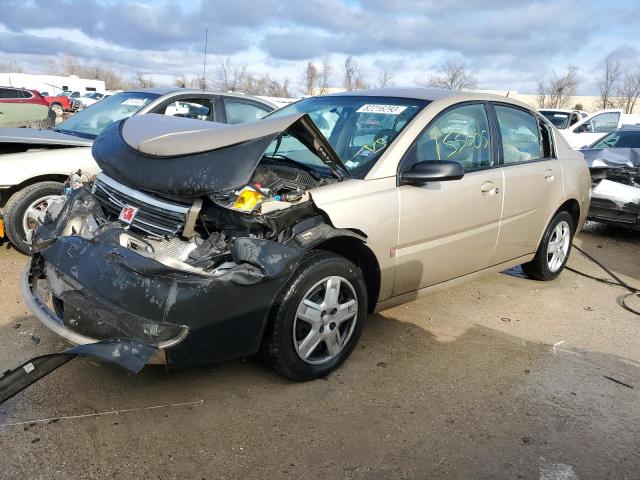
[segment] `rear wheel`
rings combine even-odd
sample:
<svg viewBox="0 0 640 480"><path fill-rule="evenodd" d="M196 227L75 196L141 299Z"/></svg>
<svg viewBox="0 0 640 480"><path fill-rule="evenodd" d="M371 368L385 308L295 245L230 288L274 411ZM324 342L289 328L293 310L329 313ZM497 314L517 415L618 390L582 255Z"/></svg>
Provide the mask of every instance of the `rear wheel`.
<svg viewBox="0 0 640 480"><path fill-rule="evenodd" d="M30 248L31 238L35 229L38 225L38 218L43 211L48 207L50 201L58 197L62 194L64 187L63 183L48 181L46 182L40 182L29 186L13 194L9 199L4 209L4 219L6 235L12 243L16 249L25 254L30 254Z"/></svg>
<svg viewBox="0 0 640 480"><path fill-rule="evenodd" d="M268 361L277 372L293 380L307 380L325 376L338 367L352 352L360 336L366 314L367 298L366 286L360 269L346 258L332 253L315 251L307 255L275 304L271 316L272 329L266 334L264 350Z"/></svg>
<svg viewBox="0 0 640 480"><path fill-rule="evenodd" d="M573 217L567 211L561 211L556 214L549 224L533 260L521 266L527 276L540 280L546 281L555 279L563 270L569 257L574 230Z"/></svg>

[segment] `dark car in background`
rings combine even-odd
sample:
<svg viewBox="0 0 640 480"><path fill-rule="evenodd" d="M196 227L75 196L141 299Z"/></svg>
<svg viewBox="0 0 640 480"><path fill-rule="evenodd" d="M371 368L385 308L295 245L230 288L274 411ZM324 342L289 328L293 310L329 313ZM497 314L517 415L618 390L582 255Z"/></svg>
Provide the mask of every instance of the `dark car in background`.
<svg viewBox="0 0 640 480"><path fill-rule="evenodd" d="M42 97L38 91L11 87L0 87L0 127L20 127L51 128L55 122L55 114L51 110L48 102Z"/></svg>
<svg viewBox="0 0 640 480"><path fill-rule="evenodd" d="M590 169L592 181L592 199L589 214L589 219L603 223L613 224L640 231L640 126L625 126L608 134L588 147L581 150Z"/></svg>

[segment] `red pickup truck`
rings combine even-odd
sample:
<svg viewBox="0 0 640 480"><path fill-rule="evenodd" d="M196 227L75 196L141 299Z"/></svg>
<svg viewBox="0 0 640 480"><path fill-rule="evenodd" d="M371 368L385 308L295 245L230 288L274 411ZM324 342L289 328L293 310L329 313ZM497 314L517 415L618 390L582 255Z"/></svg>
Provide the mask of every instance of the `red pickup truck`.
<svg viewBox="0 0 640 480"><path fill-rule="evenodd" d="M44 93L43 95L45 99L49 104L54 112L58 116L62 115L64 111L73 111L72 107L71 100L80 97L80 91L75 91L65 90L57 95L48 95L48 93Z"/></svg>

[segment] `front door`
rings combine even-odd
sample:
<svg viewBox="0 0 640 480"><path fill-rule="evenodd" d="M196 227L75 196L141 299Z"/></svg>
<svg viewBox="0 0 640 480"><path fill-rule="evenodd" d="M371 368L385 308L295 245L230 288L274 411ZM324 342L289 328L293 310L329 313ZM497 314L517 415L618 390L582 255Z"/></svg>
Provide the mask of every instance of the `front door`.
<svg viewBox="0 0 640 480"><path fill-rule="evenodd" d="M495 251L502 206L503 187L502 172L497 166L497 160L485 103L467 103L453 107L436 117L408 151L401 163L401 171L420 161L441 160L453 160L461 163L465 171L464 177L459 180L432 182L420 187L405 185L398 188L400 210L399 239L396 251L397 263L394 295L406 293L486 268Z"/></svg>

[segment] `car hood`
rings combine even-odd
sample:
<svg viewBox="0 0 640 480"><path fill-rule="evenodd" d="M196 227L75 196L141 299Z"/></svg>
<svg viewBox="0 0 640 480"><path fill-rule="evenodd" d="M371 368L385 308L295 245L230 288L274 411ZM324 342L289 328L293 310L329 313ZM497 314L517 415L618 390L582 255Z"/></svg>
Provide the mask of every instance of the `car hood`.
<svg viewBox="0 0 640 480"><path fill-rule="evenodd" d="M253 173L270 143L284 134L294 137L322 160L336 178L342 179L351 175L333 149L307 114L297 113L243 124L229 125L155 114L135 116L107 127L94 143L92 153L100 168L110 177L130 187L164 195L183 197L195 197L234 190L249 183Z"/></svg>
<svg viewBox="0 0 640 480"><path fill-rule="evenodd" d="M74 146L90 146L93 142L93 140L67 134L52 130L43 130L28 128L0 128L0 152L4 151L3 144L12 144L12 148L20 144L28 148L43 147Z"/></svg>
<svg viewBox="0 0 640 480"><path fill-rule="evenodd" d="M590 169L605 168L612 168L625 167L640 168L640 149L636 148L615 148L595 149L583 149L579 151L584 154L587 164Z"/></svg>

